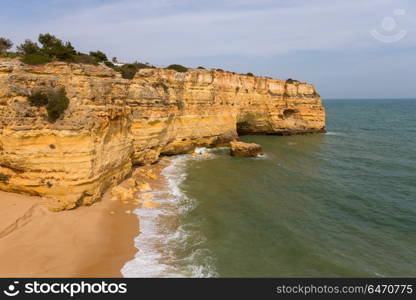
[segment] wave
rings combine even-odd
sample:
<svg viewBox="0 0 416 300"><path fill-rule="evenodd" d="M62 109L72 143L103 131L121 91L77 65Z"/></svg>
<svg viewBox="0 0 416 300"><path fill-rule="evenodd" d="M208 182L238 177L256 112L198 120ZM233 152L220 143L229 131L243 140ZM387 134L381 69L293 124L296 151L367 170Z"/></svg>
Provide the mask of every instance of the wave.
<svg viewBox="0 0 416 300"><path fill-rule="evenodd" d="M345 133L337 132L326 132L325 135L341 136L346 136L346 135Z"/></svg>
<svg viewBox="0 0 416 300"><path fill-rule="evenodd" d="M181 183L186 179L186 167L189 160L199 159L203 156L181 155L172 158L171 164L162 171L162 175L166 178L166 190L153 191L154 201L160 204L160 208L139 208L134 211L138 216L140 221L140 234L135 239L135 245L139 250L134 259L126 263L120 272L125 277L218 277L215 267L215 262L209 250L202 247L206 239L201 233L199 229L200 224L194 223L181 224L181 220L197 206L197 200L188 197L180 188ZM201 154L207 153L214 156L211 149L199 148Z"/></svg>

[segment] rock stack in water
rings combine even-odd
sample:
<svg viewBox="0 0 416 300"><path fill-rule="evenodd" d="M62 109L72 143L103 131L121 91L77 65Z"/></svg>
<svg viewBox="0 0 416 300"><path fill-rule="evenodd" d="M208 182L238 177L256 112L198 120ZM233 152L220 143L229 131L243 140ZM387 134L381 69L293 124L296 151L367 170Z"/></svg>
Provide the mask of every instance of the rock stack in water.
<svg viewBox="0 0 416 300"><path fill-rule="evenodd" d="M256 157L256 156L264 154L262 150L262 149L261 145L254 143L246 143L237 141L234 141L230 142L230 154L231 156L244 157Z"/></svg>

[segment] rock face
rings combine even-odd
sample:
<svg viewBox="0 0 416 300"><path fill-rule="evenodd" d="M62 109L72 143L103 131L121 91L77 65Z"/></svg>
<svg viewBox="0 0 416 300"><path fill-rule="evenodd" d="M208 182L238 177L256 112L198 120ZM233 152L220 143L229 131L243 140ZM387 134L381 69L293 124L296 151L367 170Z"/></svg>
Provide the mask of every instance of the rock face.
<svg viewBox="0 0 416 300"><path fill-rule="evenodd" d="M253 133L262 134L291 134L323 132L325 123L325 113L320 97L312 85L295 81L286 81L207 70L190 70L184 74L165 69L141 69L132 80L121 78L120 74L107 67L57 62L39 66L24 65L17 60L0 58L0 189L10 191L48 197L55 210L70 209L79 205L88 205L96 201L107 188L116 184L129 174L133 164L143 165L156 162L160 155L171 155L191 152L197 147L210 147L227 144L241 134ZM33 91L64 87L70 103L62 118L53 123L48 122L45 108L30 106L27 98Z"/></svg>
<svg viewBox="0 0 416 300"><path fill-rule="evenodd" d="M233 142L230 142L230 154L231 156L244 157L256 157L256 156L264 154L260 145L255 143L247 143L235 141L231 141Z"/></svg>

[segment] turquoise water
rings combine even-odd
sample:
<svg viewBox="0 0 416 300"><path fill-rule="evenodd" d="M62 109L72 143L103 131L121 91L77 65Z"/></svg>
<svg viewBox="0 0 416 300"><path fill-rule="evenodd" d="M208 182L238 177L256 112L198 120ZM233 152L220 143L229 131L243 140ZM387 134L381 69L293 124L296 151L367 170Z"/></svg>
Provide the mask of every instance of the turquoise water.
<svg viewBox="0 0 416 300"><path fill-rule="evenodd" d="M243 136L242 141L261 143L266 154L263 158L231 158L226 149L209 150L209 158L193 158L188 155L176 157L167 174L173 190L169 199L175 199L176 215L174 225L159 232L159 255L157 261L165 267L160 273L145 275L160 276L280 277L416 276L416 100L329 100L324 102L327 114L327 134L282 137L276 136Z"/></svg>

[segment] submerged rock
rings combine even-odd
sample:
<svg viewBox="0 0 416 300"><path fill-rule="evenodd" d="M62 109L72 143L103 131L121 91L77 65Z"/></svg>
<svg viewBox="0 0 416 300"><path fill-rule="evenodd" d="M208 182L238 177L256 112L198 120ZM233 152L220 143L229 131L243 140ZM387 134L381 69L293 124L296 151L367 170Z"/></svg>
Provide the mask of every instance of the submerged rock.
<svg viewBox="0 0 416 300"><path fill-rule="evenodd" d="M264 154L263 153L261 145L254 143L247 143L235 141L230 142L230 155L232 156L245 157L254 157L260 155Z"/></svg>

